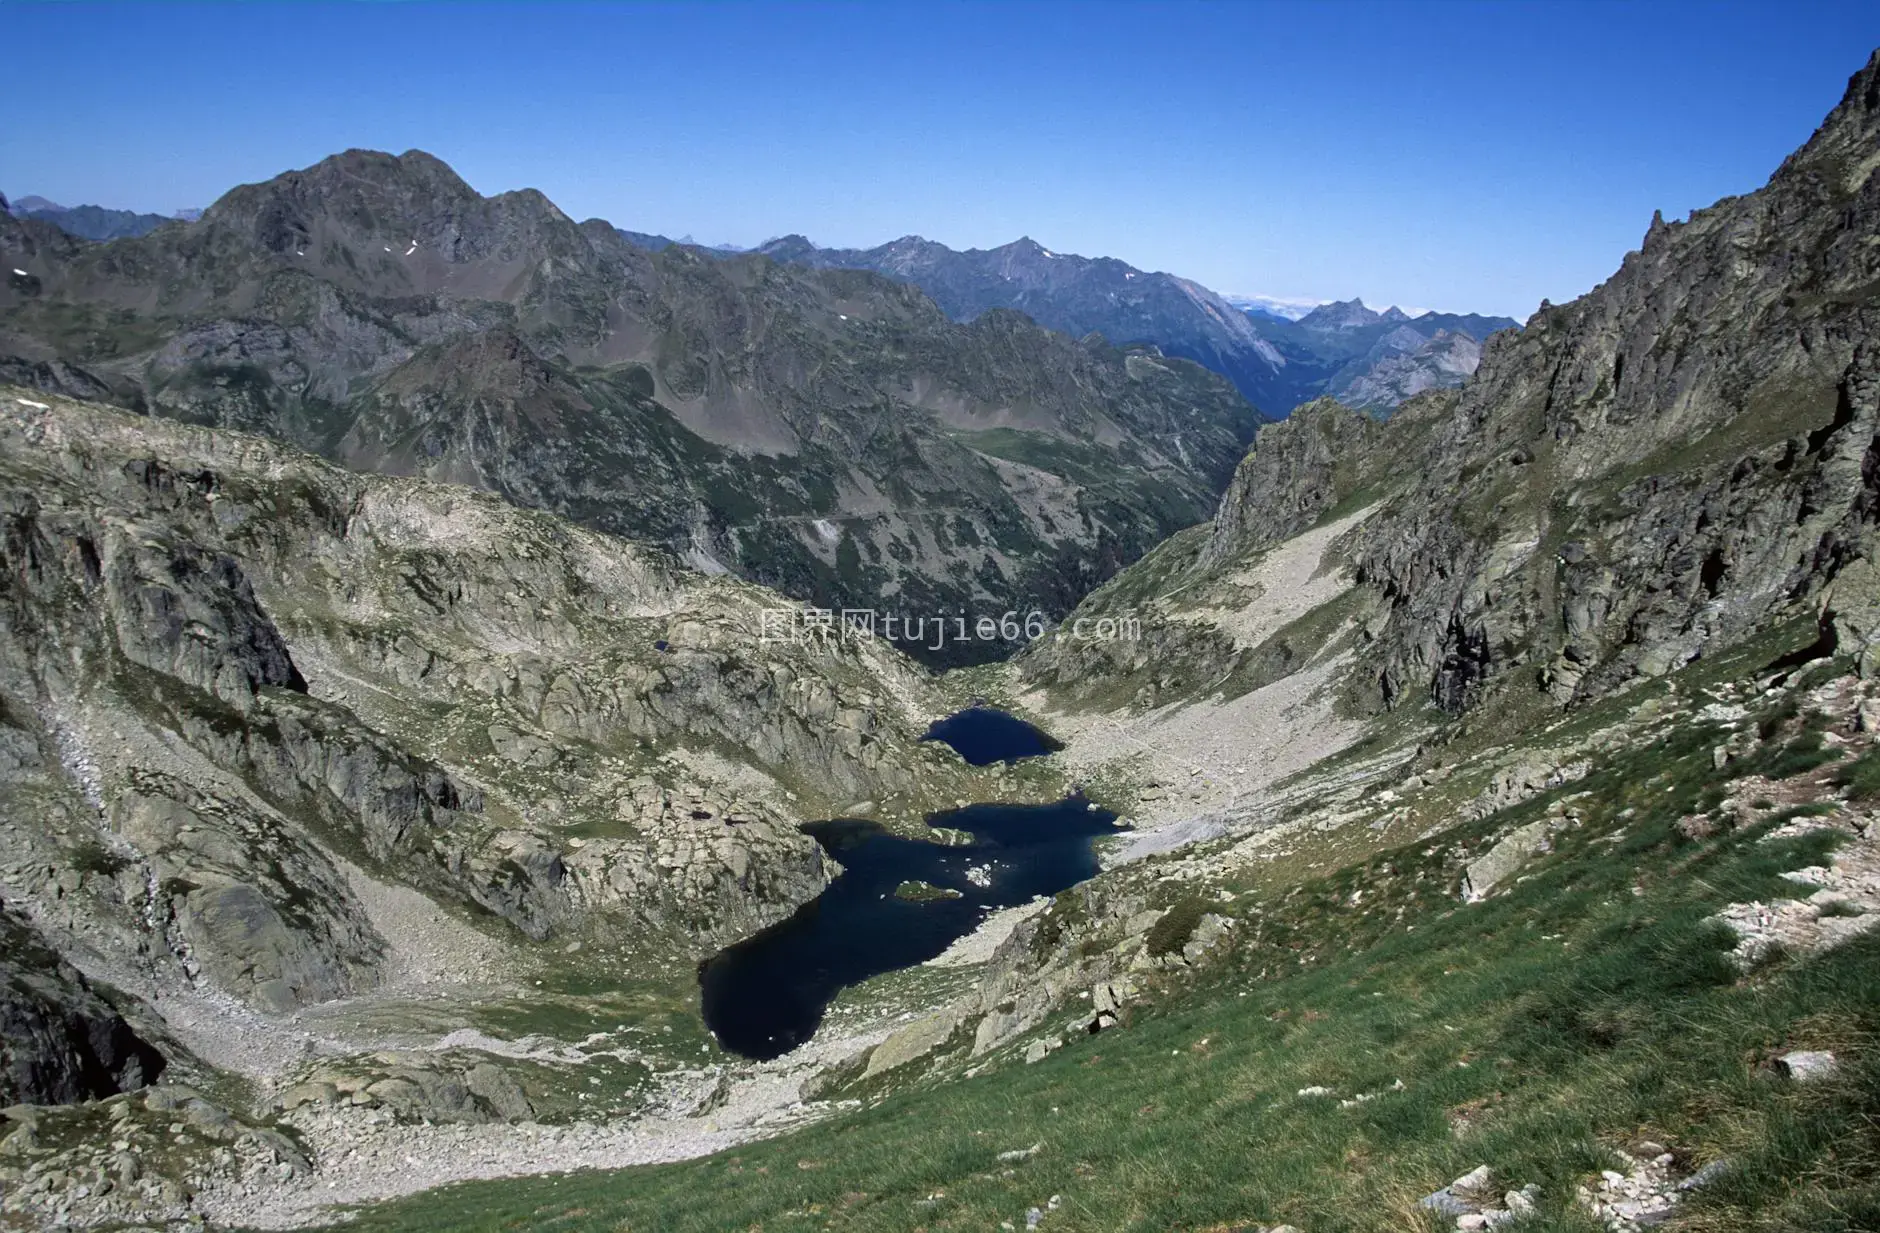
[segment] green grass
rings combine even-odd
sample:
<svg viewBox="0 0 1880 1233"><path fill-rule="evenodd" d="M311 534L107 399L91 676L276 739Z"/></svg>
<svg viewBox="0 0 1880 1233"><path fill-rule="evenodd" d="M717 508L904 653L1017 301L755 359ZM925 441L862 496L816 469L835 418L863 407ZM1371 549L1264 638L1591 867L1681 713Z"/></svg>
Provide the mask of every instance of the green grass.
<svg viewBox="0 0 1880 1233"><path fill-rule="evenodd" d="M455 1187L362 1212L357 1229L720 1230L991 1230L1060 1194L1044 1230L1202 1230L1287 1221L1316 1233L1444 1228L1414 1207L1416 1198L1484 1162L1509 1184L1538 1183L1543 1211L1526 1229L1591 1232L1598 1226L1572 1206L1573 1186L1612 1162L1610 1147L1644 1135L1668 1144L1690 1167L1724 1157L1735 1163L1727 1178L1684 1205L1684 1229L1850 1231L1880 1227L1880 1072L1872 1046L1880 1029L1880 938L1868 937L1810 961L1780 960L1744 980L1728 962L1728 938L1707 919L1725 903L1795 894L1778 873L1824 859L1834 837L1765 838L1774 821L1698 841L1681 837L1673 823L1714 796L1713 728L1693 724L1653 747L1612 758L1569 789L1581 818L1503 894L1465 908L1455 898L1456 845L1478 845L1500 828L1541 816L1554 793L1425 845L1398 848L1284 891L1245 887L1229 908L1242 918L1226 957L1197 973L1144 977L1145 995L1119 1030L1075 1037L1044 1061L890 1095L850 1115L709 1159L666 1166ZM1836 1080L1803 1088L1771 1079L1767 1060L1788 1048L1833 1048L1844 1063ZM1376 1098L1354 1106L1296 1095L1313 1084ZM1040 1143L1024 1163L998 1163L997 1153Z"/></svg>
<svg viewBox="0 0 1880 1233"><path fill-rule="evenodd" d="M1197 897L1185 897L1170 907L1149 930L1146 940L1149 953L1153 956L1161 956L1180 952L1193 935L1208 906Z"/></svg>
<svg viewBox="0 0 1880 1233"><path fill-rule="evenodd" d="M1773 780L1792 779L1842 757L1840 750L1825 747L1820 732L1805 729L1801 734L1778 746L1773 746L1749 760L1751 767Z"/></svg>
<svg viewBox="0 0 1880 1233"><path fill-rule="evenodd" d="M1862 803L1880 802L1880 745L1870 748L1859 757L1839 770L1833 779L1836 785L1847 789L1852 800Z"/></svg>

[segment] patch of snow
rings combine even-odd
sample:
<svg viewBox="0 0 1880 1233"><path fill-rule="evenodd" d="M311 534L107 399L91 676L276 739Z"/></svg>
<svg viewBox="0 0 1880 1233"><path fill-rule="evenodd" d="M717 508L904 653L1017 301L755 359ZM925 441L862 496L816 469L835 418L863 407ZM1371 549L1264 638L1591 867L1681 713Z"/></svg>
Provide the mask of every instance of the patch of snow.
<svg viewBox="0 0 1880 1233"><path fill-rule="evenodd" d="M826 543L833 545L841 539L841 530L831 520L818 518L814 520L812 524L819 537Z"/></svg>
<svg viewBox="0 0 1880 1233"><path fill-rule="evenodd" d="M15 399L16 403L22 406L42 411L50 409L47 404L31 400L23 399Z"/></svg>
<svg viewBox="0 0 1880 1233"><path fill-rule="evenodd" d="M22 269L14 268L13 273L18 276L23 277L29 277L28 272Z"/></svg>

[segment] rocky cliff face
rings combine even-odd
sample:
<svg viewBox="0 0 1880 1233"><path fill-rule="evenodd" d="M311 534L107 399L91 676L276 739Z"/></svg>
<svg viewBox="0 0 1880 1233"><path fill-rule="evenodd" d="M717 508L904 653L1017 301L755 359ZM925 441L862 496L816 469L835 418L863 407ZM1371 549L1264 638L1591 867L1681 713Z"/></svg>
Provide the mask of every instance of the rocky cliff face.
<svg viewBox="0 0 1880 1233"><path fill-rule="evenodd" d="M0 913L0 1057L0 1100L13 1104L64 1104L139 1089L159 1077L165 1064L160 1052L137 1034L109 1003L92 990L82 976L48 947L23 922Z"/></svg>
<svg viewBox="0 0 1880 1233"><path fill-rule="evenodd" d="M1361 360L1349 364L1330 381L1329 392L1346 405L1364 409L1387 409L1397 407L1409 398L1430 389L1459 387L1478 369L1482 348L1476 335L1440 328L1427 337L1404 325L1378 341Z"/></svg>
<svg viewBox="0 0 1880 1233"><path fill-rule="evenodd" d="M362 873L533 940L629 939L640 958L699 955L790 913L833 876L819 848L793 824L868 799L884 817L908 816L967 791L972 772L918 736L943 705L904 658L877 643L763 641L764 613L787 602L745 583L689 573L661 556L463 488L356 476L260 438L153 421L16 389L0 394L0 500L5 520L0 546L0 743L0 889L63 954L135 993L198 987L277 1012L371 989L394 954L356 888Z"/></svg>
<svg viewBox="0 0 1880 1233"><path fill-rule="evenodd" d="M167 418L265 433L362 469L466 482L609 531L650 540L830 607L872 607L890 596L907 616L1031 607L1056 614L1146 547L1210 510L1260 417L1221 378L1180 360L1058 336L1008 312L957 325L915 289L855 270L809 270L760 256L710 257L685 246L648 253L599 220L577 224L532 190L483 198L434 157L353 152L225 195L195 223L105 245L84 245L43 223L0 215L0 255L18 271L0 291L0 375L48 390L110 401ZM1011 647L964 648L994 658Z"/></svg>
<svg viewBox="0 0 1880 1233"><path fill-rule="evenodd" d="M1880 58L1852 79L1845 99L1763 190L1704 209L1678 225L1655 219L1643 245L1606 284L1567 306L1544 308L1522 333L1493 337L1476 376L1408 465L1412 485L1366 526L1359 572L1389 599L1392 617L1378 639L1383 692L1394 699L1426 692L1447 707L1466 705L1489 680L1519 674L1563 703L1690 660L1793 603L1814 603L1853 562L1873 554L1880 490L1880 407L1873 349L1880 193L1872 152L1880 138Z"/></svg>
<svg viewBox="0 0 1880 1233"><path fill-rule="evenodd" d="M1880 503L1880 368L1875 346L1880 278L1880 58L1853 78L1843 102L1760 191L1723 201L1675 225L1655 218L1643 244L1606 283L1572 304L1544 307L1521 332L1493 335L1475 377L1459 391L1424 394L1381 427L1331 405L1264 429L1237 474L1206 543L1156 581L1120 579L1096 599L1213 585L1293 535L1343 512L1366 511L1340 549L1370 610L1355 629L1353 680L1369 706L1430 702L1459 711L1495 690L1541 691L1562 706L1603 694L1637 676L1659 675L1787 614L1823 614L1824 637L1871 661Z"/></svg>

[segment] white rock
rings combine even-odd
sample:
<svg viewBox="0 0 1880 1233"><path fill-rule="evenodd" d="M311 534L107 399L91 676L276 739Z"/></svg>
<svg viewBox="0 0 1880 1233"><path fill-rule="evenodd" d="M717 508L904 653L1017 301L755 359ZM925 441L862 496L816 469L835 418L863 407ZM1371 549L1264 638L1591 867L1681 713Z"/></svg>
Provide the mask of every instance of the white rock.
<svg viewBox="0 0 1880 1233"><path fill-rule="evenodd" d="M1789 1078L1801 1083L1815 1082L1832 1076L1837 1070L1837 1062L1833 1053L1826 1051L1796 1051L1779 1057L1778 1062Z"/></svg>

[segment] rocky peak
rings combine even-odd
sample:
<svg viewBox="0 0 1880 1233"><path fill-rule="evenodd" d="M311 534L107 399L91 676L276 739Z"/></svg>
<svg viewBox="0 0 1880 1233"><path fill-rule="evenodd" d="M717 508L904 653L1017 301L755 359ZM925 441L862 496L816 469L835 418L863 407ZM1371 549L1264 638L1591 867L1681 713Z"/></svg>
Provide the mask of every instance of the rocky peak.
<svg viewBox="0 0 1880 1233"><path fill-rule="evenodd" d="M447 165L428 153L414 150L401 155L362 149L352 149L326 158L308 168L286 172L264 182L240 186L225 194L204 211L204 222L221 223L246 219L257 210L277 203L352 219L371 228L393 227L414 211L462 208L478 195Z"/></svg>
<svg viewBox="0 0 1880 1233"><path fill-rule="evenodd" d="M1427 337L1407 325L1400 324L1394 329L1383 335L1374 346L1378 349L1396 352L1409 352L1417 350L1424 346L1434 335ZM1438 334L1445 333L1439 329Z"/></svg>
<svg viewBox="0 0 1880 1233"><path fill-rule="evenodd" d="M1722 200L1683 223L1654 227L1645 247L1585 297L1538 313L1527 331L1492 335L1450 421L1437 427L1412 466L1413 490L1368 526L1364 571L1395 595L1386 680L1412 694L1429 681L1439 703L1459 708L1525 663L1560 702L1603 691L1634 674L1659 675L1793 606L1804 611L1850 563L1875 551L1880 491L1880 382L1869 346L1880 310L1880 179L1875 172L1876 65L1869 63L1814 138L1758 191Z"/></svg>
<svg viewBox="0 0 1880 1233"><path fill-rule="evenodd" d="M1221 560L1287 536L1360 492L1376 506L1356 534L1355 569L1383 616L1369 624L1364 676L1378 683L1381 704L1427 700L1460 711L1507 690L1540 689L1564 706L1604 694L1638 676L1659 676L1780 619L1820 620L1823 639L1862 663L1880 659L1880 610L1872 561L1880 552L1880 356L1869 342L1880 328L1880 57L1859 72L1822 128L1757 191L1723 200L1676 224L1655 217L1645 244L1599 287L1569 304L1543 307L1522 332L1494 332L1482 344L1444 325L1415 350L1386 359L1344 392L1367 402L1381 383L1412 393L1434 370L1479 368L1459 391L1412 398L1382 427L1316 403L1261 431L1218 513L1208 554ZM1356 300L1319 310L1320 325L1369 314Z"/></svg>
<svg viewBox="0 0 1880 1233"><path fill-rule="evenodd" d="M779 261L804 263L805 259L818 251L813 242L801 234L792 233L766 241L756 248L755 252Z"/></svg>
<svg viewBox="0 0 1880 1233"><path fill-rule="evenodd" d="M881 270L885 273L895 274L924 268L953 254L946 246L917 235L909 235L900 238L877 250L881 258Z"/></svg>
<svg viewBox="0 0 1880 1233"><path fill-rule="evenodd" d="M1024 282L1055 276L1058 272L1051 267L1058 264L1058 256L1027 235L1015 241L991 250L989 255L995 259L995 271L1003 278Z"/></svg>
<svg viewBox="0 0 1880 1233"><path fill-rule="evenodd" d="M1326 396L1297 407L1287 419L1263 426L1239 467L1218 512L1202 560L1211 565L1253 552L1306 530L1348 494L1355 471L1345 461L1370 455L1383 428L1377 421Z"/></svg>
<svg viewBox="0 0 1880 1233"><path fill-rule="evenodd" d="M537 190L527 189L484 198L436 156L416 150L400 155L357 149L327 158L311 167L231 190L203 213L197 249L222 250L245 244L266 257L374 292L425 293L456 288L486 295L519 277L544 256L578 257L592 264L592 240ZM451 267L486 266L475 274Z"/></svg>
<svg viewBox="0 0 1880 1233"><path fill-rule="evenodd" d="M1383 320L1383 316L1367 307L1359 297L1346 301L1335 301L1321 306L1300 319L1299 325L1308 329L1346 331L1377 324Z"/></svg>
<svg viewBox="0 0 1880 1233"><path fill-rule="evenodd" d="M1851 76L1841 101L1829 114L1808 142L1781 164L1771 183L1815 171L1840 172L1840 186L1851 193L1874 170L1873 152L1880 135L1880 50L1876 50L1865 65Z"/></svg>

